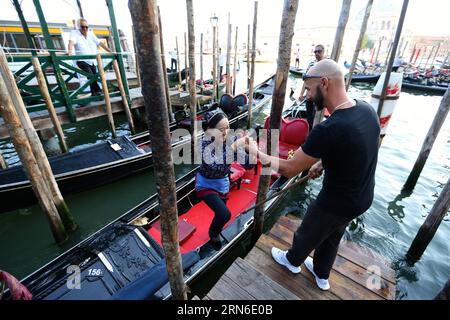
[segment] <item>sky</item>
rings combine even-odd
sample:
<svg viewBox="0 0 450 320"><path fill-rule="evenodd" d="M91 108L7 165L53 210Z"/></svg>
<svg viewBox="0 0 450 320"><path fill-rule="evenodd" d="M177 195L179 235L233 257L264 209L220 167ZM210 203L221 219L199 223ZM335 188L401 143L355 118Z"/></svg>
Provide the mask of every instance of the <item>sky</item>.
<svg viewBox="0 0 450 320"><path fill-rule="evenodd" d="M253 24L254 1L248 0L194 0L195 28L198 38L201 31L206 35L211 33L210 17L215 14L219 19L219 31L223 36L227 29L228 12L235 31L236 24L239 28L238 37L246 41L248 24ZM410 0L405 23L405 27L418 35L441 36L450 35L450 20L448 16L450 9L450 1L444 0ZM342 0L300 0L296 21L296 30L303 27L337 26ZM172 46L176 36L182 44L185 31L187 31L186 4L185 0L159 0L158 2L161 12L165 44ZM284 0L258 0L258 36L278 36ZM40 0L48 22L67 22L78 17L78 11L75 0ZM110 24L105 0L81 0L85 17L92 24ZM128 0L114 0L114 5L118 27L122 29L131 40L131 27L132 23L128 8ZM0 0L0 20L19 20L10 0ZM375 0L372 16L379 13L378 8L389 7L398 8L398 14L401 8L402 0ZM32 21L38 20L31 0L22 0L22 6L26 19ZM353 0L350 16L349 24L354 23L355 16L365 8L367 0ZM224 42L226 37L222 36Z"/></svg>

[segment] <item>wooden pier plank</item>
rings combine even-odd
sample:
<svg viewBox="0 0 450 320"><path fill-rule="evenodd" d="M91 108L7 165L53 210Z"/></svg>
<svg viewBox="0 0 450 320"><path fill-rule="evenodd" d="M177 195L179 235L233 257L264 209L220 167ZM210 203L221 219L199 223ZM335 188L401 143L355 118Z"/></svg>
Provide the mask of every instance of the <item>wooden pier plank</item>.
<svg viewBox="0 0 450 320"><path fill-rule="evenodd" d="M240 258L238 258L231 266L214 287L208 294L208 297L215 300L228 300L232 299L243 300L298 300L298 297L287 290L259 271L246 261Z"/></svg>
<svg viewBox="0 0 450 320"><path fill-rule="evenodd" d="M369 249L361 247L354 243L347 241L342 242L334 265L330 275L330 290L322 291L316 285L312 274L302 265L302 273L294 274L274 261L271 255L271 248L275 246L284 250L288 249L291 245L293 234L302 221L291 214L280 218L267 235L263 234L252 249L243 260L239 258L230 268L212 290L204 299L250 299L273 299L273 297L266 297L267 293L276 285L285 289L290 295L294 295L299 299L330 300L346 299L357 300L372 300L395 299L395 280L391 269L385 258L374 253ZM366 270L371 265L378 265L383 264L383 277L378 278L380 284L380 288L373 288L370 284L372 274ZM267 286L267 279L271 280L274 284ZM281 293L282 297L287 293Z"/></svg>

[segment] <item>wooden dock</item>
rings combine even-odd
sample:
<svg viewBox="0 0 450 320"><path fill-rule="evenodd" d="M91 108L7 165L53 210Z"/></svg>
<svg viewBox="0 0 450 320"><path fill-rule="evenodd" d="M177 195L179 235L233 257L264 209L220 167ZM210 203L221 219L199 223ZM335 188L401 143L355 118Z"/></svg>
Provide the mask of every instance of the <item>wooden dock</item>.
<svg viewBox="0 0 450 320"><path fill-rule="evenodd" d="M82 121L107 115L104 101L99 101L97 102L92 102L87 105L74 108L74 111L77 121ZM54 128L47 110L42 111L30 113L30 117L35 128L38 131L45 129ZM173 108L182 107L185 105L189 106L189 93L180 92L173 90L169 91ZM129 89L130 94L130 98L132 102L130 106L133 109L144 107L144 102L140 87L138 88ZM124 111L121 97L113 97L111 100L112 113L118 113ZM65 107L58 107L56 111L61 124L71 123ZM0 116L0 140L9 137L9 133L2 118ZM197 97L201 105L202 105L210 101L211 97L197 94Z"/></svg>
<svg viewBox="0 0 450 320"><path fill-rule="evenodd" d="M390 300L395 298L395 274L387 260L371 250L348 241L342 241L329 279L331 287L329 291L322 291L316 286L313 276L303 264L301 274L294 274L274 261L271 255L271 248L275 246L284 250L289 248L295 231L301 222L297 217L291 215L280 218L268 234L263 234L254 247L244 259L238 258L203 299L208 300L312 300Z"/></svg>

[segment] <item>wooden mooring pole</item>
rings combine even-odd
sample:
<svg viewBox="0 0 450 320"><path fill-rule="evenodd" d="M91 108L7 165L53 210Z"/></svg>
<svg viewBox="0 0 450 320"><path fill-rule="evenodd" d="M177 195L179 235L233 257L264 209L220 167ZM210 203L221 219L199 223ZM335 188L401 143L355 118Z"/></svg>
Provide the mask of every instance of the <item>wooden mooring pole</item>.
<svg viewBox="0 0 450 320"><path fill-rule="evenodd" d="M113 138L117 137L112 110L110 98L109 91L107 84L106 76L104 71L103 66L102 58L100 54L97 54L96 58L98 67L99 73L101 80L102 87L104 98L107 114L109 125L111 129Z"/></svg>
<svg viewBox="0 0 450 320"><path fill-rule="evenodd" d="M434 299L435 300L450 300L450 278L445 284L441 291L438 293Z"/></svg>
<svg viewBox="0 0 450 320"><path fill-rule="evenodd" d="M113 60L112 65L113 63L113 67L115 74L116 78L118 87L121 94L122 101L124 109L124 111L128 121L131 133L134 134L135 132L135 128L133 119L131 111L126 94L122 80L120 69L116 60Z"/></svg>
<svg viewBox="0 0 450 320"><path fill-rule="evenodd" d="M197 110L196 83L195 56L195 38L194 17L193 0L186 0L187 19L188 29L189 55L189 81L190 107L191 129L191 160L194 164L194 159L197 148L197 120L196 122Z"/></svg>
<svg viewBox="0 0 450 320"><path fill-rule="evenodd" d="M6 124L12 141L20 159L26 174L30 182L37 199L43 211L46 215L49 221L51 231L56 242L60 244L64 242L67 238L67 234L63 223L60 217L57 209L51 197L51 193L45 181L42 173L38 165L38 162L34 155L26 133L12 100L9 89L7 87L6 82L10 79L5 79L4 75L0 73L0 108L1 114Z"/></svg>
<svg viewBox="0 0 450 320"><path fill-rule="evenodd" d="M365 32L366 32L368 22L370 15L371 9L373 4L373 0L368 0L363 20L361 27L359 36L357 41L355 50L352 61L351 67L348 73L346 87L347 92L349 88L351 83L353 73L356 65L357 59L361 50L361 47Z"/></svg>
<svg viewBox="0 0 450 320"><path fill-rule="evenodd" d="M203 70L203 33L201 33L200 40L200 86L201 84L200 90L200 94L203 95L204 81Z"/></svg>
<svg viewBox="0 0 450 320"><path fill-rule="evenodd" d="M234 61L233 66L234 64L233 71L233 79L232 92L233 96L235 95L236 85L236 80L237 62L237 50L238 32L238 28L236 25L235 37L234 56Z"/></svg>
<svg viewBox="0 0 450 320"><path fill-rule="evenodd" d="M416 261L419 260L422 255L433 238L440 224L446 215L450 207L450 177L447 182L422 226L421 226L410 247L408 251L406 256L411 259Z"/></svg>
<svg viewBox="0 0 450 320"><path fill-rule="evenodd" d="M335 61L338 62L341 51L345 30L348 21L351 5L351 0L343 0L337 29L336 32L332 52L330 58ZM321 122L322 122L324 114L324 109L320 111L316 110L314 121L313 123L313 127Z"/></svg>
<svg viewBox="0 0 450 320"><path fill-rule="evenodd" d="M43 72L38 57L32 57L32 63L41 93L43 97L53 125L58 137L60 147L63 153L66 153L68 150L64 135L59 119L57 115L50 95L48 89L45 77Z"/></svg>
<svg viewBox="0 0 450 320"><path fill-rule="evenodd" d="M13 75L8 66L6 58L3 49L0 47L0 72L4 80L5 84L10 96L21 124L24 129L33 153L43 178L43 182L46 184L51 196L51 198L58 211L66 230L70 231L75 230L77 226L59 189L41 142L28 114Z"/></svg>
<svg viewBox="0 0 450 320"><path fill-rule="evenodd" d="M230 94L231 92L231 71L230 67L231 59L231 42L232 30L232 26L230 23L230 13L228 13L228 26L227 43L226 64L226 93Z"/></svg>
<svg viewBox="0 0 450 320"><path fill-rule="evenodd" d="M149 130L152 143L154 170L160 207L162 243L164 251L170 286L173 299L187 299L186 286L183 279L183 273L180 250L178 242L178 215L175 188L175 176L172 157L168 115L163 83L163 71L160 56L160 48L156 0L128 0L132 19L136 28L136 38L139 51L139 62L142 73L142 92L149 119Z"/></svg>
<svg viewBox="0 0 450 320"><path fill-rule="evenodd" d="M188 54L187 39L187 35L185 31L184 35L184 39L185 51L184 50L185 56L185 67L186 71L185 75L186 79L186 91L189 91L189 86L190 72L188 72L189 68L188 61Z"/></svg>
<svg viewBox="0 0 450 320"><path fill-rule="evenodd" d="M430 67L432 67L434 64L439 51L440 50L441 42L439 42L435 53L432 60Z"/></svg>
<svg viewBox="0 0 450 320"><path fill-rule="evenodd" d="M431 58L433 54L436 47L434 46L432 46L432 48L428 57L425 64L424 68L426 69Z"/></svg>
<svg viewBox="0 0 450 320"><path fill-rule="evenodd" d="M179 89L181 92L182 84L181 67L181 62L180 58L178 42L178 38L176 36L176 42L177 60L178 73L179 83ZM184 71L187 72L187 70Z"/></svg>
<svg viewBox="0 0 450 320"><path fill-rule="evenodd" d="M169 91L169 87L167 71L165 53L163 39L163 32L161 18L160 9L158 5L158 19L160 36L161 56L162 65L164 73L163 79L164 78L165 95L167 102L167 110L170 122L174 122L174 117L173 115L172 108Z"/></svg>
<svg viewBox="0 0 450 320"><path fill-rule="evenodd" d="M248 113L248 117L247 128L250 129L252 125L252 109L253 103L254 83L255 69L256 47L256 41L257 21L258 1L255 1L254 6L254 10L253 31L252 40L251 59L249 89L249 96Z"/></svg>
<svg viewBox="0 0 450 320"><path fill-rule="evenodd" d="M249 91L250 85L250 67L251 69L250 62L250 45L251 41L250 28L250 24L248 24L248 31L247 48L247 88Z"/></svg>
<svg viewBox="0 0 450 320"><path fill-rule="evenodd" d="M216 31L216 26L213 26L213 56L212 54L213 63L212 61L213 67L213 100L217 101L217 72L218 74L217 67L217 61L216 63L217 55L217 49L216 36L217 38Z"/></svg>
<svg viewBox="0 0 450 320"><path fill-rule="evenodd" d="M409 0L404 0L403 3L399 20L397 27L396 33L392 45L391 53L389 59L386 70L386 74L381 93L379 101L378 110L377 108L378 117L381 117L382 112L385 99L387 95L387 89L392 71L392 69L396 54L398 47L399 41L401 34L409 2Z"/></svg>
<svg viewBox="0 0 450 320"><path fill-rule="evenodd" d="M441 128L445 121L450 109L450 89L447 89L446 93L442 99L433 121L425 139L422 146L421 150L412 170L407 179L403 187L403 190L409 191L413 190L418 180L423 169L437 137Z"/></svg>
<svg viewBox="0 0 450 320"><path fill-rule="evenodd" d="M382 44L383 39L381 38L380 38L378 46L376 55L374 60L374 64L378 63L378 59L380 51Z"/></svg>
<svg viewBox="0 0 450 320"><path fill-rule="evenodd" d="M298 8L298 0L290 0L284 2L283 14L282 15L280 33L278 54L277 69L270 116L270 125L267 136L267 154L271 155L271 136L272 130L280 130L281 116L285 101L287 81L289 73L292 43L294 32L295 20ZM255 208L254 219L254 227L253 240L256 241L262 233L264 222L264 205L260 205ZM271 175L266 171L265 174L261 174L258 187L258 191L256 203L261 203L266 199ZM263 166L270 167L270 163Z"/></svg>

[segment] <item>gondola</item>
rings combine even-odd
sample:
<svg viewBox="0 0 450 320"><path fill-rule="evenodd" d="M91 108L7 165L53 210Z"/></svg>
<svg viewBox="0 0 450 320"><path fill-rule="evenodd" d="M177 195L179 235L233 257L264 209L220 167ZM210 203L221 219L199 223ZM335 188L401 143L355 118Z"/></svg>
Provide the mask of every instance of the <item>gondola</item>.
<svg viewBox="0 0 450 320"><path fill-rule="evenodd" d="M289 72L295 76L303 76L304 72L305 74L305 69L302 69L294 67L290 67Z"/></svg>
<svg viewBox="0 0 450 320"><path fill-rule="evenodd" d="M427 93L431 94L444 95L448 88L448 84L428 84L430 85L419 83L421 82L411 81L409 80L404 78L403 81L402 85L402 89L405 89L413 91Z"/></svg>
<svg viewBox="0 0 450 320"><path fill-rule="evenodd" d="M380 77L380 75L379 73L371 74L360 74L356 73L352 75L352 83L360 82L363 83L376 83ZM348 73L345 77L346 80L348 76Z"/></svg>
<svg viewBox="0 0 450 320"><path fill-rule="evenodd" d="M94 234L21 281L32 293L34 299L55 300L66 300L75 299L79 300L104 299L110 300L169 299L171 295L163 252L160 238L161 234L157 194L146 200ZM216 249L209 242L208 230L213 214L211 210L197 198L194 190L195 182L195 169L176 181L177 204L179 217L179 240L182 256L185 282L189 285L193 283L212 267L244 237L253 229L253 212L252 207L255 203L261 166L247 170L233 163L232 186L227 204L233 216L221 233L222 248ZM288 138L293 149L298 148L305 140L308 134L308 126L306 120L302 119L285 117L282 121L280 138L284 132L296 133ZM268 197L286 188L296 181L299 177L289 178L272 174ZM276 195L265 204L265 211L275 207L281 199L281 195Z"/></svg>
<svg viewBox="0 0 450 320"><path fill-rule="evenodd" d="M152 151L148 132L129 137L124 136L94 145L83 149L48 158L59 187L63 195L83 191L118 180L125 177L145 171L152 166ZM6 212L37 203L36 198L22 166L16 166L0 171L0 213ZM271 99L274 83L272 76L256 87L254 95L253 110L257 110ZM238 112L231 117L231 125L236 124L247 116L247 106L240 105ZM182 137L171 142L173 148L190 143L190 137ZM182 119L170 125L171 131L177 128L186 127ZM198 115L199 119L203 115Z"/></svg>

